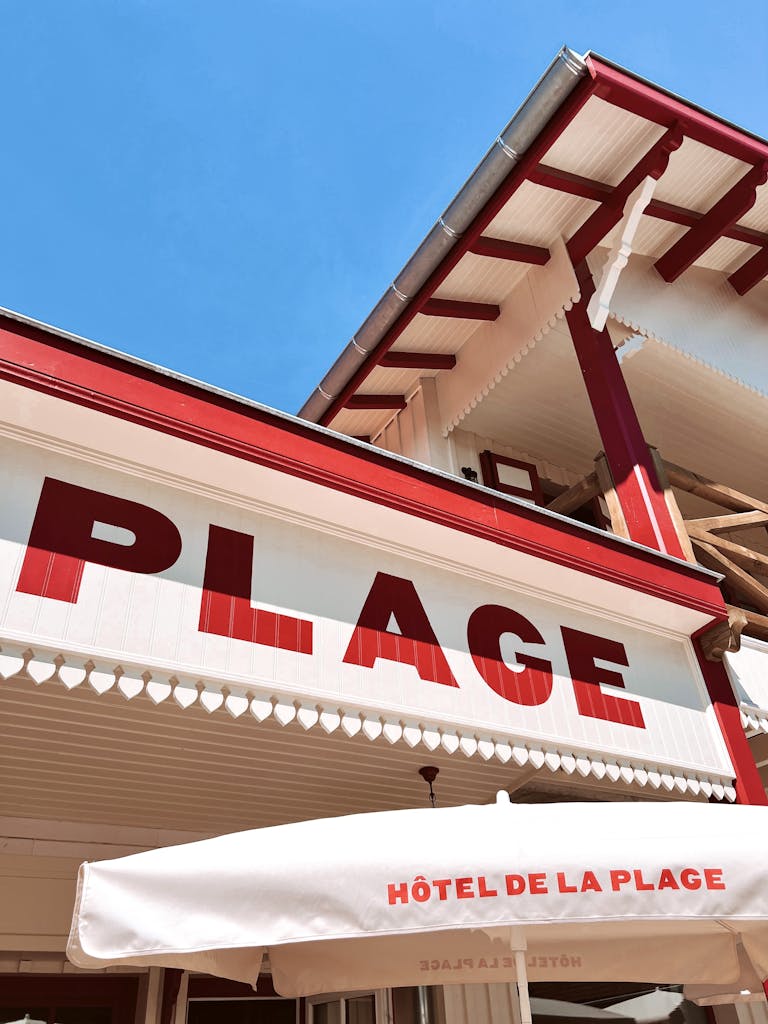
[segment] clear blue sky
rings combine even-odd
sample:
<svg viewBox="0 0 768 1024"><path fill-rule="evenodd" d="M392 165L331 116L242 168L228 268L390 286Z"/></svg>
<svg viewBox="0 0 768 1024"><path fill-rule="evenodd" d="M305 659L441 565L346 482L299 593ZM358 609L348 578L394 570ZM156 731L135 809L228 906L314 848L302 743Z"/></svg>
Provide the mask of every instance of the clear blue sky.
<svg viewBox="0 0 768 1024"><path fill-rule="evenodd" d="M505 0L5 0L0 0L2 114L0 304L291 412L295 412L564 42L581 53L590 48L762 135L768 135L768 1L646 0Z"/></svg>

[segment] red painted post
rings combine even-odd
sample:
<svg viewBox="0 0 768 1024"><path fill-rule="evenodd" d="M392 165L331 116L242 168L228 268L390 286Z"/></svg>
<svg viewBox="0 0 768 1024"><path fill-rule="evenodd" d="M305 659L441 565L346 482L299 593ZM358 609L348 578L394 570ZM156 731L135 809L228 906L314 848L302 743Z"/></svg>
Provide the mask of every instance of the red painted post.
<svg viewBox="0 0 768 1024"><path fill-rule="evenodd" d="M693 642L696 655L735 773L735 786L738 804L768 805L768 800L750 747L741 722L739 707L724 665L720 662L712 662L705 658L698 641L694 638Z"/></svg>
<svg viewBox="0 0 768 1024"><path fill-rule="evenodd" d="M631 539L679 558L685 557L633 405L607 330L597 331L591 326L587 313L587 305L594 291L594 284L586 262L575 268L581 291L581 300L565 314L598 429Z"/></svg>

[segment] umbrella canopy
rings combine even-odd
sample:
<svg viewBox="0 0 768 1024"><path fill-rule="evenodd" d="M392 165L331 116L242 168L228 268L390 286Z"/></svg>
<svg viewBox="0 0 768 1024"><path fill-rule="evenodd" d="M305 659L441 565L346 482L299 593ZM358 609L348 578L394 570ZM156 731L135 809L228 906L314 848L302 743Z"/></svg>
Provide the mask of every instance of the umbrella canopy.
<svg viewBox="0 0 768 1024"><path fill-rule="evenodd" d="M595 1024L632 1024L633 1018L631 1014L626 1014L612 1009L603 1009L584 1004L562 1000L538 997L530 998L531 1015L539 1020L546 1018L549 1023L556 1020L569 1021L577 1021Z"/></svg>
<svg viewBox="0 0 768 1024"><path fill-rule="evenodd" d="M669 1016L680 1007L684 1000L684 994L679 991L671 991L658 988L651 992L615 1003L608 1008L611 1012L633 1018L637 1024L655 1024L659 1022L666 1021Z"/></svg>
<svg viewBox="0 0 768 1024"><path fill-rule="evenodd" d="M268 952L275 988L288 996L392 986L504 981L557 980L630 981L755 987L768 973L768 887L758 850L768 847L768 808L687 803L511 805L505 793L496 805L382 812L278 826L81 866L68 954L73 963L86 969L125 964L183 967L255 984L263 955Z"/></svg>

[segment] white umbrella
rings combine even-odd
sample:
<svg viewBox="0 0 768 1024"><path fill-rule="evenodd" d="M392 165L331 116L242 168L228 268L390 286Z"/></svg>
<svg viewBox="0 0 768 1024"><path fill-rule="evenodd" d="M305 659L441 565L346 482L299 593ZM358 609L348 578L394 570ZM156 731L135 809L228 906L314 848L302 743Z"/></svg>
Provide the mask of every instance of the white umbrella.
<svg viewBox="0 0 768 1024"><path fill-rule="evenodd" d="M768 847L768 808L689 803L512 805L504 792L496 805L383 812L304 822L236 834L81 867L68 955L73 964L88 968L127 964L183 967L255 984L263 955L268 951L275 989L288 996L406 985L517 981L522 989L522 1010L526 1014L525 979L659 982L756 988L768 972L768 888L759 851Z"/></svg>

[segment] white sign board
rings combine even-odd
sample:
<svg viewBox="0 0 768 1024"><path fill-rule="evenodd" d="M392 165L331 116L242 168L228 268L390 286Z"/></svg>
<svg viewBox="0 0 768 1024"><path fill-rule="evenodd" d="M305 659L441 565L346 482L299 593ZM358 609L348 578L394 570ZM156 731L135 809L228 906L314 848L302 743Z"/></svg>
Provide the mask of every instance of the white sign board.
<svg viewBox="0 0 768 1024"><path fill-rule="evenodd" d="M631 767L673 767L680 773L728 780L733 772L687 637L624 616L622 606L608 612L507 579L504 586L461 562L459 536L455 564L410 549L409 516L402 513L402 546L361 533L357 540L334 527L323 504L324 487L305 484L312 501L303 518L280 504L280 493L253 494L268 479L279 489L281 474L236 463L241 493L189 488L134 464L124 473L119 465L6 439L0 441L0 473L4 499L0 513L0 639L92 658L95 665L139 677L227 687L230 692L382 718L393 725L453 733L475 749L484 738L520 745L543 744L559 755L602 755ZM336 492L333 501L359 506L363 516L367 503ZM229 457L206 451L199 459L226 461Z"/></svg>

